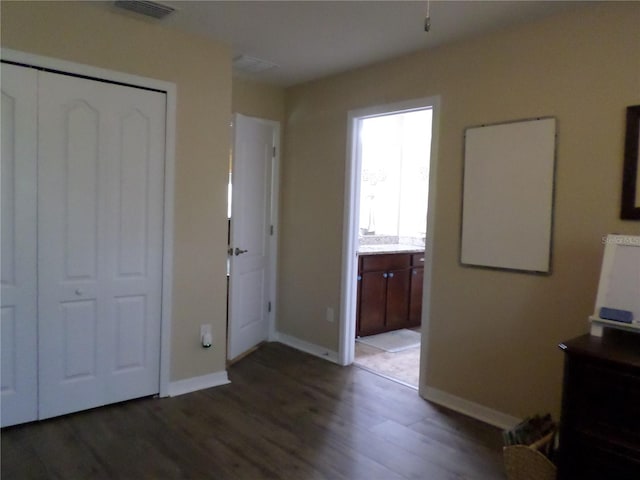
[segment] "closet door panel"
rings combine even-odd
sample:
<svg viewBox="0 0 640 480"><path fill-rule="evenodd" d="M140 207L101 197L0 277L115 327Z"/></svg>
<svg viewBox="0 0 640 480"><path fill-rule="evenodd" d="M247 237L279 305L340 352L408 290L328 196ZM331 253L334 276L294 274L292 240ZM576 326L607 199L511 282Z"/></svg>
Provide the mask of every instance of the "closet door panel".
<svg viewBox="0 0 640 480"><path fill-rule="evenodd" d="M48 186L55 189L63 185L63 225L60 239L63 243L64 267L63 280L71 282L80 280L95 281L97 269L99 202L100 187L98 183L99 141L100 120L99 113L84 101L75 101L68 104L62 113L65 139L65 151L59 185L53 184Z"/></svg>
<svg viewBox="0 0 640 480"><path fill-rule="evenodd" d="M118 276L133 278L133 277L144 278L147 273L147 259L145 254L147 250L147 237L146 220L148 207L147 198L149 188L147 174L149 166L149 119L136 110L127 113L121 120L121 146L118 177L119 190L118 219Z"/></svg>
<svg viewBox="0 0 640 480"><path fill-rule="evenodd" d="M37 72L31 69L3 63L1 67L2 102L1 107L1 242L1 347L1 426L7 426L37 419L37 282L36 252L37 138Z"/></svg>
<svg viewBox="0 0 640 480"><path fill-rule="evenodd" d="M38 173L40 180L38 196L39 256L39 398L41 418L98 406L102 396L100 358L105 355L106 339L98 321L102 309L100 277L103 267L97 253L104 245L105 230L99 225L103 222L105 187L100 183L105 172L101 160L105 154L106 129L102 99L94 97L90 81L42 72L39 79L39 154Z"/></svg>
<svg viewBox="0 0 640 480"><path fill-rule="evenodd" d="M111 293L106 302L108 336L113 339L114 348L105 364L109 402L121 401L123 391L129 399L157 393L159 388L160 328L161 321L164 181L166 96L162 93L122 87L115 87L120 101L111 103L112 113L109 118L114 128L114 140L110 150L109 177L113 182L108 191L107 224L109 249L106 272Z"/></svg>
<svg viewBox="0 0 640 480"><path fill-rule="evenodd" d="M165 94L62 75L41 73L39 87L39 177L46 180L39 190L40 413L43 418L155 393L159 390L160 323L161 289Z"/></svg>

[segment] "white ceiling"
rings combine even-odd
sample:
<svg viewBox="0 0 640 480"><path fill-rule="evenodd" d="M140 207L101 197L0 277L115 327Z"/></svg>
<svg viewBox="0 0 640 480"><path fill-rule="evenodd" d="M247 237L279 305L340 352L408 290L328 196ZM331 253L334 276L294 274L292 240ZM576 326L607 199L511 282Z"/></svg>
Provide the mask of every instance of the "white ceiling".
<svg viewBox="0 0 640 480"><path fill-rule="evenodd" d="M278 64L276 68L250 76L257 80L285 86L292 85L395 57L407 53L440 45L512 25L537 19L586 2L566 1L430 1L431 31L424 33L424 20L428 2L398 0L382 1L159 1L176 7L177 11L160 22L174 27L220 40L232 46L234 56L245 54Z"/></svg>

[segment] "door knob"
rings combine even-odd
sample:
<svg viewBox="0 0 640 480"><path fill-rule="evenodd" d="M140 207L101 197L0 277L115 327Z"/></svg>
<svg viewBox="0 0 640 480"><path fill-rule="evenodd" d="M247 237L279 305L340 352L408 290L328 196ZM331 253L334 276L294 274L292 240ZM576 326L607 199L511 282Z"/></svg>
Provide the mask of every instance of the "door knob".
<svg viewBox="0 0 640 480"><path fill-rule="evenodd" d="M234 251L235 255L237 256L244 253L248 252L248 250L241 249L237 247L236 247Z"/></svg>

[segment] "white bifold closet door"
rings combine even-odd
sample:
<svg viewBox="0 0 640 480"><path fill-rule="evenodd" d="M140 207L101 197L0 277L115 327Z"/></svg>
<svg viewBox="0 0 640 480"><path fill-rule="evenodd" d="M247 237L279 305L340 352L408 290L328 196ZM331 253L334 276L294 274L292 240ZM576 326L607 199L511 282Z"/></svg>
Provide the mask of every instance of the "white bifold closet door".
<svg viewBox="0 0 640 480"><path fill-rule="evenodd" d="M13 348L17 364L25 357L37 355L37 418L41 419L159 392L160 329L161 317L165 119L165 93L53 73L37 72L37 216L34 220L37 226L37 348L33 349L33 336L23 345L16 341ZM12 247L16 255L22 254L21 239ZM6 65L3 65L3 91ZM15 211L21 211L18 199Z"/></svg>
<svg viewBox="0 0 640 480"><path fill-rule="evenodd" d="M0 261L1 267L1 349L0 406L2 426L30 421L37 418L37 218L37 71L11 65L1 64L1 88L2 92L0 141L1 145L1 235L0 239L1 251Z"/></svg>

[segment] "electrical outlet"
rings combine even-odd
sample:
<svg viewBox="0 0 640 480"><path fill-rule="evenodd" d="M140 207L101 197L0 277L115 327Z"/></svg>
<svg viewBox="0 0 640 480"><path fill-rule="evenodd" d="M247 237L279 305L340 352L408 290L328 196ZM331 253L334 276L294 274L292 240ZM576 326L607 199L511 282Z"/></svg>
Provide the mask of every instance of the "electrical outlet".
<svg viewBox="0 0 640 480"><path fill-rule="evenodd" d="M200 338L201 344L203 348L210 348L213 342L212 341L211 324L202 324L200 328Z"/></svg>
<svg viewBox="0 0 640 480"><path fill-rule="evenodd" d="M334 309L331 307L327 307L326 312L326 318L327 322L333 323L335 321L334 314Z"/></svg>

